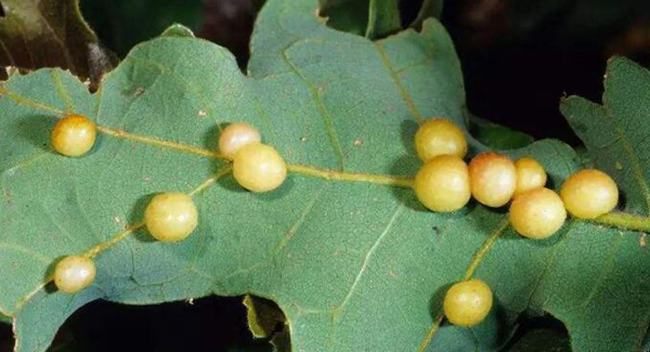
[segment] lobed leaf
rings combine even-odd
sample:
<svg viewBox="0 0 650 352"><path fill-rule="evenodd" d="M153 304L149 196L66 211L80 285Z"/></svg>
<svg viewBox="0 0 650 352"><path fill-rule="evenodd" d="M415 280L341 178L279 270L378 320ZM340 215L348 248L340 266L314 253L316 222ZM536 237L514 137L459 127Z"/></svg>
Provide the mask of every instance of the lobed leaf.
<svg viewBox="0 0 650 352"><path fill-rule="evenodd" d="M420 166L411 142L419 121L430 116L444 116L467 128L461 69L447 33L436 20L425 20L421 33L409 30L376 42L327 28L316 15L317 0L270 0L261 12L255 30L248 76L240 73L232 56L223 48L189 36L164 36L138 46L104 79L101 89L93 95L69 73L50 69L13 77L1 87L0 150L0 217L0 277L11 279L0 285L0 312L14 317L18 351L45 351L60 324L78 307L97 298L128 304L149 304L204 296L250 294L273 300L284 311L294 351L397 351L440 346L448 351L473 346L489 351L504 345L519 314L551 313L566 324L576 351L623 351L638 348L648 326L648 278L650 260L636 233L570 220L558 235L544 241L528 241L507 228L506 213L473 204L454 214L437 214L424 210L400 176L413 176ZM229 165L214 152L220 127L230 121L247 121L260 128L266 142L275 146L290 164L291 176L280 189L268 194L245 193L228 175ZM491 319L471 332L443 325L430 342L424 337L439 318L441 297L450 283L474 275L490 283L498 303ZM182 191L193 194L201 215L197 231L183 243L154 243L140 224L144 206L155 192ZM93 152L82 158L65 158L50 151L49 132L57 117L72 111L90 116L100 127L100 138ZM61 294L46 284L50 267L60 256L98 249L96 284L76 295ZM511 157L534 156L546 167L554 188L580 166L576 153L563 143L547 140L510 152ZM479 142L471 141L475 151L485 149Z"/></svg>
<svg viewBox="0 0 650 352"><path fill-rule="evenodd" d="M562 102L561 109L572 127L585 144L594 163L609 174L614 176L625 196L625 210L647 216L650 212L650 189L648 185L650 165L650 158L645 151L650 145L648 126L648 117L650 113L650 92L647 88L650 84L650 72L627 59L614 57L609 62L605 76L605 92L603 98L604 105L595 104L581 97L569 97Z"/></svg>

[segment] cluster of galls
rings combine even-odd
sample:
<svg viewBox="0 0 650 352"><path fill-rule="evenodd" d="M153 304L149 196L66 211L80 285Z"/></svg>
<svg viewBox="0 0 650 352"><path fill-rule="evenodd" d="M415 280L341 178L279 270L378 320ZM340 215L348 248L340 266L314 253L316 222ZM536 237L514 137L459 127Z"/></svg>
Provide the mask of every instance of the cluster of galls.
<svg viewBox="0 0 650 352"><path fill-rule="evenodd" d="M467 143L462 131L452 123L443 119L432 119L422 124L415 136L415 142L417 153L424 163L415 178L414 188L417 196L421 203L430 210L440 212L449 212L457 210L465 206L472 196L480 203L489 207L502 207L512 200L510 207L510 222L514 229L523 236L535 239L547 238L560 229L566 218L567 211L576 218L591 219L609 212L616 207L618 200L618 190L616 184L606 173L593 169L581 170L570 176L561 187L560 197L553 191L545 187L547 176L543 166L533 158L525 157L513 162L509 157L495 152L486 152L476 155L467 165L463 159L468 151Z"/></svg>
<svg viewBox="0 0 650 352"><path fill-rule="evenodd" d="M561 228L567 218L567 211L576 218L592 219L609 212L615 208L618 202L618 187L610 176L598 170L587 169L576 172L565 181L560 190L560 195L545 187L547 176L543 166L533 158L525 157L513 162L509 157L495 152L478 153L467 165L463 159L467 153L468 147L464 134L457 126L445 119L431 119L421 125L415 136L416 153L424 163L415 178L414 189L419 200L428 209L438 212L451 212L464 207L472 196L480 203L489 207L502 207L510 202L509 216L510 224L522 236L533 239L543 239L551 236ZM493 299L491 289L482 280L474 279L456 283L447 291L443 306L446 317L451 323L461 326L473 326L482 321L490 311Z"/></svg>
<svg viewBox="0 0 650 352"><path fill-rule="evenodd" d="M233 177L243 187L253 192L266 192L278 188L287 177L287 166L283 159L273 147L261 143L261 135L256 129L245 123L233 123L226 127L219 136L219 151L224 158L232 161ZM186 238L194 231L198 224L198 211L191 196L181 192L168 192L155 195L146 207L144 214L144 223L150 235L161 242L176 242ZM97 132L97 126L86 117L74 114L61 118L55 125L51 135L51 142L53 149L64 156L79 157L90 151L94 145ZM60 291L68 293L75 293L88 286L94 281L96 270L94 262L90 255L71 255L60 260L54 268L54 282Z"/></svg>
<svg viewBox="0 0 650 352"><path fill-rule="evenodd" d="M568 211L573 217L591 219L611 211L618 204L618 190L614 181L603 172L592 169L582 170L569 177L561 187L560 196L546 187L547 176L543 166L534 159L526 157L513 162L508 156L492 152L479 153L467 165L463 159L467 153L468 147L464 134L457 126L445 119L431 119L422 124L415 136L416 151L424 163L416 175L413 188L420 202L428 209L439 212L451 212L464 207L472 196L480 203L489 207L502 207L511 201L509 217L512 227L523 236L534 239L547 238L559 230L565 221ZM232 123L222 131L219 138L219 149L222 156L232 161L233 177L243 187L254 192L266 192L278 188L287 177L287 164L273 147L261 143L261 134L247 123ZM172 192L155 195L145 209L144 222L149 233L159 241L170 242L183 240L194 231L198 223L198 211L191 196L183 193ZM481 322L490 311L493 299L491 290L482 280L473 279L456 283L447 291L443 306L446 317L451 323L461 326L472 326ZM57 122L51 136L53 148L61 154L74 157L83 155L93 148L96 136L96 125L83 115L68 115ZM77 292L93 283L96 271L93 260L88 256L67 256L55 266L54 281L60 291L71 293Z"/></svg>

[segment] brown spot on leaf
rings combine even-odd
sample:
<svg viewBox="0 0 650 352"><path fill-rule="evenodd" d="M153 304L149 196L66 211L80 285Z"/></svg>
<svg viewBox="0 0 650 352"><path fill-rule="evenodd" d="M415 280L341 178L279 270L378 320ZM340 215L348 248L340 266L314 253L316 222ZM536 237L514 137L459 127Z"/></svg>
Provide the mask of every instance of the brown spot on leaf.
<svg viewBox="0 0 650 352"><path fill-rule="evenodd" d="M4 198L8 204L12 203L12 196L11 192L7 189L3 189Z"/></svg>

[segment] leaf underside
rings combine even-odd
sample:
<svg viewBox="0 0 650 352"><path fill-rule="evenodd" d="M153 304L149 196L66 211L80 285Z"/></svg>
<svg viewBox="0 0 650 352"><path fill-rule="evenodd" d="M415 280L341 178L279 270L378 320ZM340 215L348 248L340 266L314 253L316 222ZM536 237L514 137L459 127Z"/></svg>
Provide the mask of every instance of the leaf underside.
<svg viewBox="0 0 650 352"><path fill-rule="evenodd" d="M429 116L444 116L465 127L465 101L459 62L447 33L436 20L425 20L421 32L408 30L376 42L328 28L316 14L317 0L271 0L266 3L256 22L247 77L240 72L231 54L221 47L192 37L164 36L138 46L103 81L99 92L90 95L84 85L65 71L47 69L13 77L2 86L0 132L0 224L0 278L0 312L15 317L16 351L45 351L63 320L81 306L97 298L129 304L148 304L206 296L252 294L275 301L286 315L293 351L415 351L434 320L446 286L462 278L474 254L490 236L500 236L493 248L481 257L476 276L488 282L495 294L497 305L487 322L471 330L443 325L428 350L466 350L467 346L496 351L520 314L550 313L566 324L575 351L625 351L638 349L648 325L650 260L638 234L570 220L558 234L545 241L529 241L502 227L506 213L473 204L454 214L435 214L421 207L410 190L365 182L344 182L292 173L281 188L265 195L245 192L228 176L215 180L214 175L228 165L208 156L215 147L220 127L230 121L248 121L260 129L266 142L276 147L290 164L304 164L326 169L375 174L414 175L419 165L411 144L418 122ZM197 231L181 244L156 243L141 229L97 257L98 275L94 285L76 295L62 294L43 284L53 263L63 255L84 251L140 222L144 206L153 194L164 191L197 191L194 197L201 215ZM72 111L87 115L105 129L92 153L82 158L66 158L53 153L48 144L50 130L57 117ZM544 140L508 153L513 157L532 155L546 167L554 188L579 167L576 153L560 141ZM647 181L614 174L627 196L626 208L647 212L629 192L640 191ZM632 79L650 92L648 74L627 61L615 60L609 68L641 72ZM631 111L612 110L608 121L629 125ZM642 127L633 125L627 142L642 145ZM595 110L570 110L573 119L596 119ZM613 83L605 100L610 105L622 88ZM640 170L646 170L644 155L637 155ZM590 150L597 161L606 148ZM644 99L634 99L627 104L641 106ZM485 147L473 141L474 151Z"/></svg>
<svg viewBox="0 0 650 352"><path fill-rule="evenodd" d="M0 4L3 8L4 15L0 18L0 66L11 66L29 70L44 67L59 67L68 69L80 77L88 78L95 84L106 70L112 68L114 59L109 53L99 46L96 35L88 26L81 15L78 0L3 0Z"/></svg>

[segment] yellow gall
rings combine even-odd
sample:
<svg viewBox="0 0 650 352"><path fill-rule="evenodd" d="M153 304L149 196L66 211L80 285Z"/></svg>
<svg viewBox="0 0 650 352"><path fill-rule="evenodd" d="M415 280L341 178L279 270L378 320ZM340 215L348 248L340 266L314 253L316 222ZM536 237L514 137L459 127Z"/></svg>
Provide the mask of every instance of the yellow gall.
<svg viewBox="0 0 650 352"><path fill-rule="evenodd" d="M547 179L547 175L542 165L534 159L528 157L524 157L516 161L515 164L517 176L517 182L515 194L519 194L538 188L545 186Z"/></svg>
<svg viewBox="0 0 650 352"><path fill-rule="evenodd" d="M253 192L266 192L277 188L283 183L287 175L287 167L285 161L273 147L259 143L252 143L241 148L235 155L233 161L233 175L236 181L243 187Z"/></svg>
<svg viewBox="0 0 650 352"><path fill-rule="evenodd" d="M544 239L551 236L559 230L565 222L567 214L562 201L558 195L552 190L545 188L539 188L517 195L514 199L510 207L509 216L510 222L516 232L525 237L533 239Z"/></svg>
<svg viewBox="0 0 650 352"><path fill-rule="evenodd" d="M261 142L261 136L258 130L249 124L242 122L230 124L221 131L219 138L219 150L224 157L232 159L237 151L241 149L244 146L253 143L257 143Z"/></svg>
<svg viewBox="0 0 650 352"><path fill-rule="evenodd" d="M568 178L561 187L560 194L566 208L571 215L577 218L592 219L612 211L618 203L619 193L616 183L610 176L603 172L595 169L585 169L575 173Z"/></svg>
<svg viewBox="0 0 650 352"><path fill-rule="evenodd" d="M159 241L168 242L173 242L182 240L188 237L194 230L198 223L198 211L192 198L187 194L176 192L158 194L153 197L147 206L144 213L145 224L150 234Z"/></svg>
<svg viewBox="0 0 650 352"><path fill-rule="evenodd" d="M493 295L491 290L485 282L477 279L470 279L472 280L462 281L455 284L450 287L445 296L443 304L443 309L448 321L456 326L469 327L474 326L482 322L489 313L493 303Z"/></svg>
<svg viewBox="0 0 650 352"><path fill-rule="evenodd" d="M453 155L462 158L467 154L468 146L463 131L452 122L448 120L440 118L436 118L428 120L421 125L415 135L415 146L417 154L422 161L426 162L440 155Z"/></svg>
<svg viewBox="0 0 650 352"><path fill-rule="evenodd" d="M419 201L427 208L433 211L442 212L449 212L457 210L465 206L471 197L467 165L462 159L457 156L451 155L441 155L432 159L423 165L416 175L414 183L414 190Z"/></svg>
<svg viewBox="0 0 650 352"><path fill-rule="evenodd" d="M54 282L59 291L67 293L76 293L89 286L93 283L96 275L96 268L92 259L82 256L67 256L56 264L54 272Z"/></svg>
<svg viewBox="0 0 650 352"><path fill-rule="evenodd" d="M94 122L84 116L73 114L64 117L58 120L53 129L51 135L51 143L54 150L61 154L66 156L77 157L86 154L94 145L96 138L96 126Z"/></svg>
<svg viewBox="0 0 650 352"><path fill-rule="evenodd" d="M500 207L508 203L514 194L517 183L517 174L515 166L511 159L504 155L492 152L484 152L474 157L469 164L469 173L472 196L479 202L490 207Z"/></svg>

